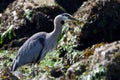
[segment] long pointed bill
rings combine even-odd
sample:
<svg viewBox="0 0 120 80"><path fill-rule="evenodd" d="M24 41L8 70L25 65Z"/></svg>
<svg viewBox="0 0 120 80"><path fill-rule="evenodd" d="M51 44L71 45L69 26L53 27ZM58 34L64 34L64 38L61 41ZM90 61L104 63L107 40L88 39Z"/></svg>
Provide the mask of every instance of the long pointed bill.
<svg viewBox="0 0 120 80"><path fill-rule="evenodd" d="M74 22L79 22L79 20L73 17L69 17L68 19Z"/></svg>
<svg viewBox="0 0 120 80"><path fill-rule="evenodd" d="M69 21L75 23L77 25L81 25L83 22L84 24L84 22L77 19L71 16L72 17L67 18L69 19L68 23Z"/></svg>
<svg viewBox="0 0 120 80"><path fill-rule="evenodd" d="M72 17L69 18L73 21L78 21L76 18Z"/></svg>

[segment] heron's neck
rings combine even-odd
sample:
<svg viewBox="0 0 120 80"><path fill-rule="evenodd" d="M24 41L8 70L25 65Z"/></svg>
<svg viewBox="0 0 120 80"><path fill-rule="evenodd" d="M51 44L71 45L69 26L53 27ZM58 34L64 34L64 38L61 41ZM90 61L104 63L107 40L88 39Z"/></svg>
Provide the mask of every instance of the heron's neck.
<svg viewBox="0 0 120 80"><path fill-rule="evenodd" d="M54 38L58 38L62 31L62 24L58 21L59 22L54 22L54 29L51 33L51 36L54 36Z"/></svg>

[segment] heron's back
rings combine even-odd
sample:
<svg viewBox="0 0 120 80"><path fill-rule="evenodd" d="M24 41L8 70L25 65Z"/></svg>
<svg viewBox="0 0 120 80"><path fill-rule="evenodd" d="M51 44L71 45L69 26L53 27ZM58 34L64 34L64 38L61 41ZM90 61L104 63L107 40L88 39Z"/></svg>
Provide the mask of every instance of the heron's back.
<svg viewBox="0 0 120 80"><path fill-rule="evenodd" d="M20 48L18 52L18 56L17 54L16 58L13 63L11 68L13 71L17 69L17 68L21 66L29 63L33 63L34 61L34 63L40 59L42 53L41 53L43 49L46 36L46 33L36 33L36 34L29 38Z"/></svg>

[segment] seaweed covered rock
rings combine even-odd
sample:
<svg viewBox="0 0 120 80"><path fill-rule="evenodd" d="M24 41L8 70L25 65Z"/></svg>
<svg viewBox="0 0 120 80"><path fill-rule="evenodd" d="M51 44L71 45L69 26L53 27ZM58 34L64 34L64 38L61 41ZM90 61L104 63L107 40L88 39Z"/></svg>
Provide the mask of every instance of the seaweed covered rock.
<svg viewBox="0 0 120 80"><path fill-rule="evenodd" d="M89 47L94 44L102 42L110 42L118 40L120 40L120 36L117 36L120 34L119 30L120 32L120 26L119 28L120 24L119 22L120 20L120 15L119 17L120 11L120 5L119 1L115 0L103 0L105 1L99 0L90 0L85 2L84 2L82 6L78 10L75 14L75 16L79 18L80 21L84 22L84 24L82 26L81 32L79 34L79 43L77 48L78 50L82 50L88 47Z"/></svg>
<svg viewBox="0 0 120 80"><path fill-rule="evenodd" d="M120 71L120 41L117 41L113 42L109 44L105 44L94 50L94 54L90 56L89 57L89 58L84 59L74 64L68 68L67 73L67 78L70 80L74 80L72 76L75 76L75 79L84 80L102 80L100 79L107 80L120 80L120 75L119 77Z"/></svg>
<svg viewBox="0 0 120 80"><path fill-rule="evenodd" d="M20 80L18 78L11 73L10 74L10 70L8 68L5 68L1 70L0 68L0 79L3 80L11 80L9 79L14 80Z"/></svg>
<svg viewBox="0 0 120 80"><path fill-rule="evenodd" d="M53 0L46 1L46 0L42 1L44 0L35 0L37 1L32 0L28 1L22 0L18 0L14 1L12 4L11 3L8 7L4 12L4 13L1 14L0 19L0 46L1 48L4 44L8 44L11 41L22 38L31 36L32 35L37 32L42 31L44 31L49 32L53 30L53 20L55 16L59 14L64 12L62 8L58 7ZM14 43L13 41L12 43ZM16 44L15 46L17 46ZM5 48L6 50L6 47Z"/></svg>
<svg viewBox="0 0 120 80"><path fill-rule="evenodd" d="M120 80L120 75L119 77L120 71L120 41L115 41L115 42L108 44L105 45L100 47L101 48L96 48L94 52L94 55L92 56L93 58L91 61L90 68L91 70L99 68L98 67L98 65L104 66L106 69L106 74L105 79L108 80Z"/></svg>

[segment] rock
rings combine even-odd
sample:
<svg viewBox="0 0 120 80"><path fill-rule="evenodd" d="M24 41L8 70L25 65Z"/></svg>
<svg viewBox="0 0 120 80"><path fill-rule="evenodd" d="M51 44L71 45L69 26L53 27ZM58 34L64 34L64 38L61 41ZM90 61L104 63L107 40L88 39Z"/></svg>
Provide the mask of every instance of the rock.
<svg viewBox="0 0 120 80"><path fill-rule="evenodd" d="M86 58L79 61L70 66L67 70L67 74L66 79L69 80L77 80L75 79L82 80L98 80L96 79L101 80L101 79L106 80L120 80L120 75L119 77L120 71L120 41L115 41L115 42L104 44L94 50L94 54L90 56L88 57L90 58ZM77 78L78 77L80 78Z"/></svg>
<svg viewBox="0 0 120 80"><path fill-rule="evenodd" d="M94 55L93 55L94 58L93 58L93 60L91 61L92 63L91 64L91 66L96 63L101 63L103 66L106 66L111 63L111 61L113 61L113 59L116 57L117 54L119 54L120 51L120 41L115 41L116 42L110 43L110 44L106 44L106 45L100 47L100 48L96 48L94 52ZM118 56L119 56L119 55Z"/></svg>
<svg viewBox="0 0 120 80"><path fill-rule="evenodd" d="M87 1L82 4L82 5L75 14L76 17L79 18L80 21L83 22L81 26L82 28L80 32L79 33L79 38L78 42L79 42L77 49L79 50L83 50L88 47L92 46L94 44L101 42L112 42L118 40L120 40L120 37L117 35L120 34L120 27L119 27L120 25L119 20L120 22L120 17L118 16L120 13L120 2L116 0L89 0L91 1Z"/></svg>
<svg viewBox="0 0 120 80"><path fill-rule="evenodd" d="M76 80L76 76L78 76L82 74L82 73L86 71L87 61L88 60L83 60L78 62L77 62L70 66L67 70L67 80Z"/></svg>
<svg viewBox="0 0 120 80"><path fill-rule="evenodd" d="M20 80L15 76L13 75L8 67L6 68L2 68L4 69L0 70L0 79L3 80Z"/></svg>
<svg viewBox="0 0 120 80"><path fill-rule="evenodd" d="M50 80L46 74L43 74L41 78L38 79L40 80Z"/></svg>
<svg viewBox="0 0 120 80"><path fill-rule="evenodd" d="M90 69L96 69L98 67L98 63L99 64L105 67L105 69L106 67L108 72L105 74L107 74L106 79L109 80L120 80L119 73L120 75L120 41L115 41L115 42L108 44L105 45L100 47L101 48L96 48L94 52L93 59L91 60Z"/></svg>
<svg viewBox="0 0 120 80"><path fill-rule="evenodd" d="M93 78L97 79L112 80L120 80L120 75L119 77L120 71L120 41L115 41L115 42L108 44L106 44L100 47L101 48L96 48L94 52L94 55L90 56L90 58L88 58L88 62L89 61L91 62L87 65L89 65L87 70L81 75L80 79L84 79L83 78L92 80Z"/></svg>
<svg viewBox="0 0 120 80"><path fill-rule="evenodd" d="M66 80L65 77L66 76L59 76L61 77L54 79L57 80Z"/></svg>
<svg viewBox="0 0 120 80"><path fill-rule="evenodd" d="M64 75L62 71L62 69L57 68L53 68L55 69L51 70L51 72L50 72L52 77L58 78L59 77Z"/></svg>

